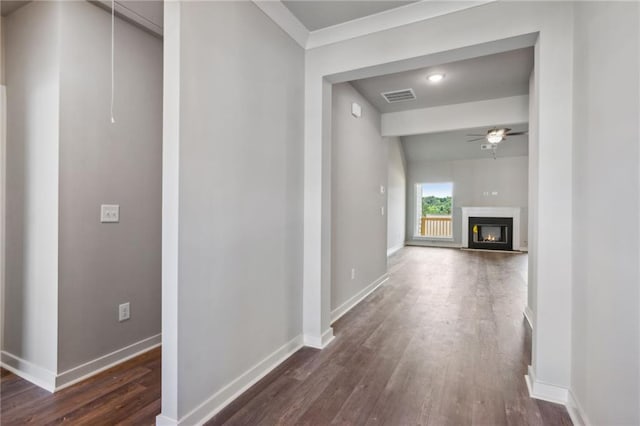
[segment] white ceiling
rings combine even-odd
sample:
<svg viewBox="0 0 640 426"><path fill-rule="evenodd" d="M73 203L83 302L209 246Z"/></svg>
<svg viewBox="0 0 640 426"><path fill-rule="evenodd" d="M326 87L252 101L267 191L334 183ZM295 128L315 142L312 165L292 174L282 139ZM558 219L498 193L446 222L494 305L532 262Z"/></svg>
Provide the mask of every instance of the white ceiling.
<svg viewBox="0 0 640 426"><path fill-rule="evenodd" d="M479 146L487 141L466 142L471 138L466 134L486 134L488 127L483 128L465 129L439 133L435 133L402 137L402 143L405 155L408 161L412 162L419 161L452 160L479 158L493 158L491 151L483 151ZM528 156L528 135L510 136L504 141L500 142L496 152L496 157ZM528 124L505 125L498 122L498 127L508 127L515 131L528 131Z"/></svg>
<svg viewBox="0 0 640 426"><path fill-rule="evenodd" d="M393 74L352 81L353 86L364 96L382 113L469 102L528 94L528 83L534 60L532 47L485 56L456 62ZM393 104L387 103L380 94L383 92L397 90L412 88L417 96L416 100ZM445 79L437 84L427 82L426 76L436 71L445 73Z"/></svg>
<svg viewBox="0 0 640 426"><path fill-rule="evenodd" d="M282 2L292 13L309 31L313 31L364 17L416 2L414 1L380 1L376 0L372 1L358 0L344 1L326 0L286 0Z"/></svg>

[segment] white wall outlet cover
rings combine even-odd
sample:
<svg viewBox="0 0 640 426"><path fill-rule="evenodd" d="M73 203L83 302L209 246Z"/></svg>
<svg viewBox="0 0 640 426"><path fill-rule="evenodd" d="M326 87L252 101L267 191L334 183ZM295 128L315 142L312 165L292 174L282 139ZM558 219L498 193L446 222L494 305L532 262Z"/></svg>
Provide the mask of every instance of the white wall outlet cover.
<svg viewBox="0 0 640 426"><path fill-rule="evenodd" d="M103 204L101 207L101 214L100 219L101 223L115 223L119 222L119 205L107 204Z"/></svg>
<svg viewBox="0 0 640 426"><path fill-rule="evenodd" d="M384 216L385 212L385 209L383 205L382 207L380 207L381 216Z"/></svg>
<svg viewBox="0 0 640 426"><path fill-rule="evenodd" d="M385 192L385 187L384 185L380 185L380 194L384 194Z"/></svg>
<svg viewBox="0 0 640 426"><path fill-rule="evenodd" d="M354 117L359 118L362 116L362 109L361 105L355 102L353 102L351 106L351 113Z"/></svg>

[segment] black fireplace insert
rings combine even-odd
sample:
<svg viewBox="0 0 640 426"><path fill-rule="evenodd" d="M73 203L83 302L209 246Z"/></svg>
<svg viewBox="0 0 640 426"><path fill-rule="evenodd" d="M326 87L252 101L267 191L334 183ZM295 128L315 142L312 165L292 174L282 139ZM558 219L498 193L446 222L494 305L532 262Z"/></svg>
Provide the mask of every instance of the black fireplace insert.
<svg viewBox="0 0 640 426"><path fill-rule="evenodd" d="M513 218L485 217L469 217L469 243L468 248L513 251Z"/></svg>

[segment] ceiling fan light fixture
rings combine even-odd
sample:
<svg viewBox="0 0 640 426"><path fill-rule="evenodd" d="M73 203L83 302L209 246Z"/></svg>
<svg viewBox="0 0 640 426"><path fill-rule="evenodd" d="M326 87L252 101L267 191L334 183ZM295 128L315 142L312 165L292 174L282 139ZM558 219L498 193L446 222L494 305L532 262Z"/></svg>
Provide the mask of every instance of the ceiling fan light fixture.
<svg viewBox="0 0 640 426"><path fill-rule="evenodd" d="M433 73L429 75L428 74L427 79L432 83L438 83L442 81L444 79L445 75L444 73Z"/></svg>
<svg viewBox="0 0 640 426"><path fill-rule="evenodd" d="M496 130L495 130L488 133L486 138L489 143L496 144L502 141L504 137L503 132Z"/></svg>

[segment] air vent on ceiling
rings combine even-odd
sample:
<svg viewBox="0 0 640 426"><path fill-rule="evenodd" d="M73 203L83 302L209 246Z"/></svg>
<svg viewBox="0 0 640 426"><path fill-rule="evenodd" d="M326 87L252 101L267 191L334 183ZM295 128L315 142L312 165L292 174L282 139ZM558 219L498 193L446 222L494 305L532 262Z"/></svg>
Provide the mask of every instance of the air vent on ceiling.
<svg viewBox="0 0 640 426"><path fill-rule="evenodd" d="M393 91L387 92L380 93L388 103L394 103L415 100L416 98L415 94L412 88L407 89Z"/></svg>

